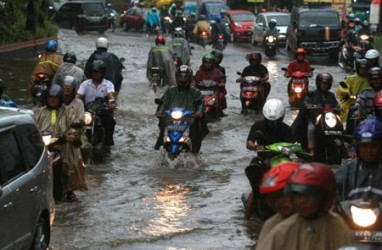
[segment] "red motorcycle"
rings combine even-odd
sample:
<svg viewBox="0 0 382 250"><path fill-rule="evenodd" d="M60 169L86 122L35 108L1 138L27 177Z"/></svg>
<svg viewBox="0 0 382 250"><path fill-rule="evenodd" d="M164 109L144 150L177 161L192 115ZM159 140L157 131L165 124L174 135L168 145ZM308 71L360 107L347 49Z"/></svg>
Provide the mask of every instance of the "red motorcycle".
<svg viewBox="0 0 382 250"><path fill-rule="evenodd" d="M308 94L309 88L308 89L308 84L309 82L308 77L312 77L310 76L313 74L304 72L298 71L294 71L290 77L291 78L288 84L288 89L289 103L292 107L297 108L299 108L302 101ZM283 66L282 70L285 71L288 69L284 67ZM314 70L312 67L311 72Z"/></svg>
<svg viewBox="0 0 382 250"><path fill-rule="evenodd" d="M216 93L215 93L219 87L217 86L218 82L211 80L203 80L194 86L200 90L203 96L204 102L205 111L207 122L212 122L221 120L220 111L217 105L216 97Z"/></svg>
<svg viewBox="0 0 382 250"><path fill-rule="evenodd" d="M242 105L242 109L241 113L246 115L247 114L251 111L256 111L256 113L260 113L262 109L262 107L264 103L264 92L262 87L261 86L261 78L256 76L245 76L247 77L242 77L236 80L236 82L239 82L241 91L240 97ZM238 75L241 75L241 72L237 72Z"/></svg>

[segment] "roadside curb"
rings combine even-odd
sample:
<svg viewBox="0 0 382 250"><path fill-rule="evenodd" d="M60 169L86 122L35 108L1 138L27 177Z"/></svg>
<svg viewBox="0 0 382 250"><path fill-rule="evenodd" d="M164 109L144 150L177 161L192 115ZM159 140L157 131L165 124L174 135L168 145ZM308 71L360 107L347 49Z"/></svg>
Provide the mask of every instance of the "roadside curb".
<svg viewBox="0 0 382 250"><path fill-rule="evenodd" d="M36 46L39 46L43 44L48 40L57 40L57 35L55 36L48 37L37 39L21 42L11 44L0 46L0 55L2 54L6 54L11 52L20 50Z"/></svg>

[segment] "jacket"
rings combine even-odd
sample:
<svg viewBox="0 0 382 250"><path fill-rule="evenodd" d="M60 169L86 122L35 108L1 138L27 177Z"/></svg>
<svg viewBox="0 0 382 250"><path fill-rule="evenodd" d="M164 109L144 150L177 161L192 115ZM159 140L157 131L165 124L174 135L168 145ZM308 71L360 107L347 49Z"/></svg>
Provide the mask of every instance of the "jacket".
<svg viewBox="0 0 382 250"><path fill-rule="evenodd" d="M161 68L164 72L164 78L167 82L170 85L174 85L176 84L175 79L175 70L173 54L171 52L169 48L165 46L160 45L151 48L148 56L146 72L147 79L151 82L152 78L151 69L153 67L157 67Z"/></svg>
<svg viewBox="0 0 382 250"><path fill-rule="evenodd" d="M66 75L72 76L76 79L77 87L78 88L81 82L83 82L86 78L83 70L77 66L72 63L64 62L58 67L58 68L56 73L53 79L53 83L54 83L58 84L63 87L64 83L64 79Z"/></svg>
<svg viewBox="0 0 382 250"><path fill-rule="evenodd" d="M198 84L203 81L201 80L212 80L216 82L217 84L222 83L224 83L224 79L223 79L221 71L217 68L213 68L210 70L204 69L206 68L202 65L201 65L198 71L195 73L194 78L194 82L196 87L197 87L201 84Z"/></svg>
<svg viewBox="0 0 382 250"><path fill-rule="evenodd" d="M193 30L193 32L194 36L198 37L203 31L207 32L209 38L210 37L211 37L210 25L206 20L202 20L197 22Z"/></svg>
<svg viewBox="0 0 382 250"><path fill-rule="evenodd" d="M182 64L190 65L190 57L191 51L190 46L187 40L186 39L177 37L177 38L172 39L168 45L169 48L171 52L174 57L180 57L182 61Z"/></svg>
<svg viewBox="0 0 382 250"><path fill-rule="evenodd" d="M267 219L262 227L258 238L256 244L256 249L261 250L263 246L264 243L265 245L264 239L265 241L266 236L270 234L272 230L273 229L281 222L285 219L278 213L277 213L271 217L272 218Z"/></svg>

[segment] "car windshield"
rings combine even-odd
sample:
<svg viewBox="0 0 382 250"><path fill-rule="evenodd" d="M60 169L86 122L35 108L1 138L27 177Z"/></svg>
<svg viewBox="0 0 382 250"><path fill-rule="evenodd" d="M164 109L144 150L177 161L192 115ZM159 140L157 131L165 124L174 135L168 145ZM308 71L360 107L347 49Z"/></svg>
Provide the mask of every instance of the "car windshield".
<svg viewBox="0 0 382 250"><path fill-rule="evenodd" d="M91 15L97 14L100 15L104 14L104 9L102 5L103 4L94 3L96 4L87 3L82 5L83 11L84 14Z"/></svg>
<svg viewBox="0 0 382 250"><path fill-rule="evenodd" d="M327 27L339 27L339 18L337 12L319 11L310 12L302 13L300 15L300 22L299 26L302 28L311 27L318 27L322 26Z"/></svg>
<svg viewBox="0 0 382 250"><path fill-rule="evenodd" d="M268 24L271 19L275 19L277 22L277 26L288 26L290 22L290 15L278 15L274 16L267 16Z"/></svg>
<svg viewBox="0 0 382 250"><path fill-rule="evenodd" d="M253 22L254 20L254 15L247 13L241 13L239 14L234 14L233 13L232 18L234 22L239 22L248 21Z"/></svg>
<svg viewBox="0 0 382 250"><path fill-rule="evenodd" d="M207 7L209 11L209 14L212 15L220 15L220 13L221 9L228 10L229 8L225 6L223 6L220 4L213 4L215 5L210 5Z"/></svg>

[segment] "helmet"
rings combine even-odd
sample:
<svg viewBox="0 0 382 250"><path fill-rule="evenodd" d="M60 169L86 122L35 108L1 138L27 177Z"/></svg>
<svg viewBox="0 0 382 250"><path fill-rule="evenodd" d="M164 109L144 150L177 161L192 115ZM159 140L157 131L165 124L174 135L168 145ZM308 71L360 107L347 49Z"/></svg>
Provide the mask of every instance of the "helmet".
<svg viewBox="0 0 382 250"><path fill-rule="evenodd" d="M307 54L306 50L303 48L297 48L295 51L295 56L297 59L298 54L302 54L304 56L304 60Z"/></svg>
<svg viewBox="0 0 382 250"><path fill-rule="evenodd" d="M108 49L108 46L109 44L107 39L103 37L101 37L97 39L96 42L96 48L98 49L102 48L104 49Z"/></svg>
<svg viewBox="0 0 382 250"><path fill-rule="evenodd" d="M253 60L257 60L255 59L259 60L259 62L260 64L262 60L262 56L261 53L256 52L252 52L246 55L246 59L249 61Z"/></svg>
<svg viewBox="0 0 382 250"><path fill-rule="evenodd" d="M157 13L157 11L156 7L152 7L151 11L155 13L156 11Z"/></svg>
<svg viewBox="0 0 382 250"><path fill-rule="evenodd" d="M369 26L369 22L366 20L365 19L362 23L362 26L367 27Z"/></svg>
<svg viewBox="0 0 382 250"><path fill-rule="evenodd" d="M361 22L360 18L358 17L357 16L354 20L355 23L358 24Z"/></svg>
<svg viewBox="0 0 382 250"><path fill-rule="evenodd" d="M58 45L56 41L54 40L48 40L45 44L45 50L49 52L56 52L58 47Z"/></svg>
<svg viewBox="0 0 382 250"><path fill-rule="evenodd" d="M382 91L378 91L380 92L377 92L375 96L373 101L374 111L376 112L378 110L382 111Z"/></svg>
<svg viewBox="0 0 382 250"><path fill-rule="evenodd" d="M214 50L210 53L215 57L216 63L218 63L218 64L223 60L224 56L223 52L220 50L214 49L216 50Z"/></svg>
<svg viewBox="0 0 382 250"><path fill-rule="evenodd" d="M57 97L59 99L59 103L58 107L61 107L61 104L62 106L64 96L62 87L60 85L56 84L52 84L50 88L48 89L47 98L48 99L50 97ZM50 108L57 108L57 107L53 107L49 106L49 102L47 102L47 107Z"/></svg>
<svg viewBox="0 0 382 250"><path fill-rule="evenodd" d="M199 16L199 20L206 20L206 16L202 14L202 15Z"/></svg>
<svg viewBox="0 0 382 250"><path fill-rule="evenodd" d="M354 13L350 13L348 16L348 18L350 21L354 21L356 16L355 15Z"/></svg>
<svg viewBox="0 0 382 250"><path fill-rule="evenodd" d="M217 23L221 23L221 17L220 16L216 16L215 19L216 24Z"/></svg>
<svg viewBox="0 0 382 250"><path fill-rule="evenodd" d="M319 73L316 77L316 85L317 89L319 89L319 85L322 83L328 83L329 85L329 90L331 87L333 82L333 78L331 74L329 73Z"/></svg>
<svg viewBox="0 0 382 250"><path fill-rule="evenodd" d="M183 30L181 27L180 27L176 27L174 31L174 37L183 37L183 33L184 35Z"/></svg>
<svg viewBox="0 0 382 250"><path fill-rule="evenodd" d="M266 101L263 107L263 114L266 119L271 121L282 120L285 114L285 109L283 104L281 100L275 98L271 98Z"/></svg>
<svg viewBox="0 0 382 250"><path fill-rule="evenodd" d="M369 60L370 60L374 59L379 58L379 52L375 49L372 49L368 50L365 54L365 58Z"/></svg>
<svg viewBox="0 0 382 250"><path fill-rule="evenodd" d="M367 68L367 60L365 59L356 59L356 67L357 69L362 68L368 69Z"/></svg>
<svg viewBox="0 0 382 250"><path fill-rule="evenodd" d="M312 162L312 163L303 164L296 170L292 173L289 179L285 188L285 192L286 194L294 192L305 194L313 195L320 198L319 211L329 211L335 199L336 191L336 180L333 171L326 165L319 163Z"/></svg>
<svg viewBox="0 0 382 250"><path fill-rule="evenodd" d="M181 65L176 71L175 76L178 87L185 88L189 88L193 78L193 72L191 67L187 65Z"/></svg>
<svg viewBox="0 0 382 250"><path fill-rule="evenodd" d="M76 88L77 87L79 83L77 79L75 77L68 75L67 74L64 78L63 83L64 87L68 86L69 87L73 86L74 87Z"/></svg>
<svg viewBox="0 0 382 250"><path fill-rule="evenodd" d="M106 65L104 61L102 60L94 60L90 68L90 71L101 71L105 72L106 70Z"/></svg>
<svg viewBox="0 0 382 250"><path fill-rule="evenodd" d="M211 53L207 53L209 54L204 55L202 59L202 63L206 62L207 61L211 61L209 62L215 63L215 56Z"/></svg>
<svg viewBox="0 0 382 250"><path fill-rule="evenodd" d="M354 132L354 138L356 142L357 145L361 143L377 142L380 143L382 138L382 123L376 116L367 118L360 123L356 128Z"/></svg>
<svg viewBox="0 0 382 250"><path fill-rule="evenodd" d="M66 53L63 57L63 61L66 62L74 64L76 63L77 59L76 55L72 52L70 52Z"/></svg>
<svg viewBox="0 0 382 250"><path fill-rule="evenodd" d="M225 9L221 9L220 12L220 14L225 14L226 12L226 10Z"/></svg>
<svg viewBox="0 0 382 250"><path fill-rule="evenodd" d="M288 178L289 178L293 171L299 167L300 166L298 163L294 162L284 162L277 165L266 172L263 176L260 185L259 190L261 194L264 194L276 192L283 190L287 183Z"/></svg>
<svg viewBox="0 0 382 250"><path fill-rule="evenodd" d="M158 35L155 40L156 45L163 44L161 45L165 45L166 44L166 40L164 36L162 35Z"/></svg>
<svg viewBox="0 0 382 250"><path fill-rule="evenodd" d="M277 25L277 21L275 19L271 19L269 22L269 27L273 28Z"/></svg>

